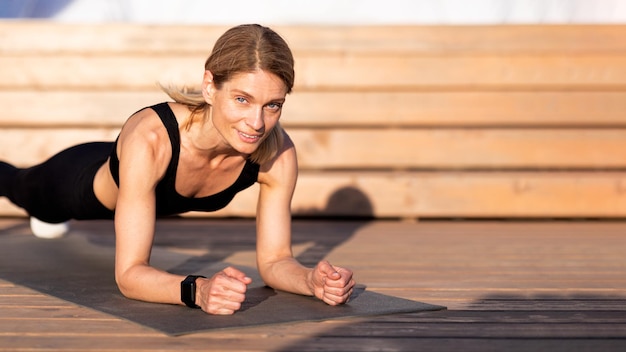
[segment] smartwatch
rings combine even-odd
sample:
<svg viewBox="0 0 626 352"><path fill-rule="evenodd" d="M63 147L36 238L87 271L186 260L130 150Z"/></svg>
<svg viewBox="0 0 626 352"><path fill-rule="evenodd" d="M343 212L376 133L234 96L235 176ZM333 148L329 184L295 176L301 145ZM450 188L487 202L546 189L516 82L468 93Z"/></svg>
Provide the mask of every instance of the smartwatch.
<svg viewBox="0 0 626 352"><path fill-rule="evenodd" d="M181 283L181 301L187 306L191 308L201 308L195 303L196 293L196 278L205 278L205 276L195 275L188 275Z"/></svg>

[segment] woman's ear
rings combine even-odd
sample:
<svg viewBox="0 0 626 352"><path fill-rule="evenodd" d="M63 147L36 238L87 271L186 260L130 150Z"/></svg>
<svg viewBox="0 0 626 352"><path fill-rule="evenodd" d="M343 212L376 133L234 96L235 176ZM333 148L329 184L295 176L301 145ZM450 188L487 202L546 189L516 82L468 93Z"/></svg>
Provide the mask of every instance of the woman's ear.
<svg viewBox="0 0 626 352"><path fill-rule="evenodd" d="M202 94L206 102L210 105L213 105L212 100L214 95L215 87L213 83L213 75L210 70L205 70L205 71L202 84Z"/></svg>

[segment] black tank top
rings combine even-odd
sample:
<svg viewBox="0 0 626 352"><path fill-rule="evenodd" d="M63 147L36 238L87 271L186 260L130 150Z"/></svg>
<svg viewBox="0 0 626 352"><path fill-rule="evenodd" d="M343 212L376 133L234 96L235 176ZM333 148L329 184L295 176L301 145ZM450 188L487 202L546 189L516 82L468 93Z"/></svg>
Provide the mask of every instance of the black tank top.
<svg viewBox="0 0 626 352"><path fill-rule="evenodd" d="M191 198L180 195L175 188L176 175L180 151L180 135L178 123L173 112L167 103L161 103L151 107L159 116L167 130L172 148L172 157L162 180L156 186L156 210L157 216L164 216L178 214L190 211L215 211L224 208L234 197L237 193L251 186L258 180L259 165L247 160L241 173L237 179L231 186L220 192L206 197L198 198ZM110 172L119 188L119 160L116 151L117 140L110 155Z"/></svg>

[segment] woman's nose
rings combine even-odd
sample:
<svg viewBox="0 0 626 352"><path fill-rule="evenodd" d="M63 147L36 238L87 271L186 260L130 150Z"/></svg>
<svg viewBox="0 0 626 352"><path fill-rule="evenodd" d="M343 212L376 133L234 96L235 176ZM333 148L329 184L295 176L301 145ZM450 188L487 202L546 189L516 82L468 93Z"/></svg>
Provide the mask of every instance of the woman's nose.
<svg viewBox="0 0 626 352"><path fill-rule="evenodd" d="M263 110L261 107L260 109L256 109L252 112L251 116L247 119L247 123L249 127L253 128L254 130L259 131L263 129L264 127L264 121Z"/></svg>

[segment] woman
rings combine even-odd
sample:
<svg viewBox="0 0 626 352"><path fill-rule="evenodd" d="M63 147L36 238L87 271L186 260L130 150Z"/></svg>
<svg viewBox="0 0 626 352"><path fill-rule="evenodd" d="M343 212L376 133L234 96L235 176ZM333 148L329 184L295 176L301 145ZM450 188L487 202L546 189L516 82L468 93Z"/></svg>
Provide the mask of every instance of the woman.
<svg viewBox="0 0 626 352"><path fill-rule="evenodd" d="M281 37L269 28L256 25L243 25L229 29L216 43L206 63L200 92L189 92L184 89L163 88L175 102L159 104L136 112L125 123L115 143L88 143L65 150L42 164L26 169L18 169L6 163L0 163L0 193L29 212L34 233L41 232L37 226L61 226L70 219L91 219L114 218L116 237L115 277L120 290L126 297L145 301L188 305L212 314L232 314L240 308L251 279L237 269L229 267L210 278L174 275L151 267L149 261L157 217L194 210L213 211L225 207L235 194L256 182L260 184L257 212L257 265L264 283L276 289L304 295L313 295L330 305L339 305L348 301L354 285L351 271L322 261L314 268L306 268L294 259L291 250L291 222L290 205L297 178L297 163L294 145L278 123L286 96L292 89L294 80L293 59L290 49Z"/></svg>

